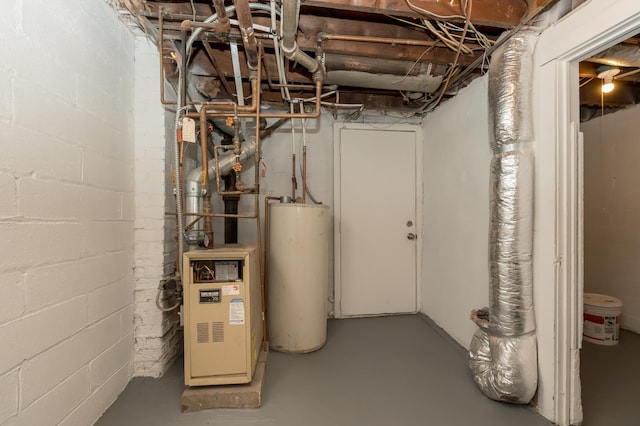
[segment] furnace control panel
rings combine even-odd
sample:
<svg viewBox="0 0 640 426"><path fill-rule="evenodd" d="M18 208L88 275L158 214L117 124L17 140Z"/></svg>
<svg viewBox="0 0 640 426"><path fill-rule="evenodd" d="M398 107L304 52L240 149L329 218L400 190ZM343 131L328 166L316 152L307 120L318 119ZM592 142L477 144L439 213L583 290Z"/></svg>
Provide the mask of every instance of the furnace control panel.
<svg viewBox="0 0 640 426"><path fill-rule="evenodd" d="M192 260L193 275L194 273L193 281L195 284L202 283L229 282L235 282L242 281L243 260Z"/></svg>

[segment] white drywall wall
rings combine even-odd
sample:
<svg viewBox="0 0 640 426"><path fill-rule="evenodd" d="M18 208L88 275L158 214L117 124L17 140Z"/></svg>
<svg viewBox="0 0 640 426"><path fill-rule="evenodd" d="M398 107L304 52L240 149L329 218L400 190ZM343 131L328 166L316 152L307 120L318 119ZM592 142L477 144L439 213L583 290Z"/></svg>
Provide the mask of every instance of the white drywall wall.
<svg viewBox="0 0 640 426"><path fill-rule="evenodd" d="M135 268L135 341L134 376L161 377L182 350L177 310L163 312L158 309L155 302L160 281L174 275L176 258L175 217L164 214L175 210L175 200L172 183L174 133L173 129L175 117L169 106L166 111L160 101L159 54L155 45L144 36L138 36L135 42L135 238L134 264ZM163 292L161 300L164 307L173 304L176 300L166 300Z"/></svg>
<svg viewBox="0 0 640 426"><path fill-rule="evenodd" d="M640 229L640 169L638 165L640 150L638 139L640 132L640 107L637 106L582 123L581 129L584 133L584 165L585 193L584 208L585 292L600 293L617 297L623 301L622 327L640 332Z"/></svg>
<svg viewBox="0 0 640 426"><path fill-rule="evenodd" d="M488 125L487 77L483 77L476 80L456 96L425 117L423 124L424 144L424 223L422 279L422 311L426 314L463 346L467 348L477 327L469 319L470 310L488 305L489 291L488 254L490 151Z"/></svg>
<svg viewBox="0 0 640 426"><path fill-rule="evenodd" d="M0 402L0 423L32 425L55 424L92 424L125 387L131 375L133 335L133 118L133 88L134 38L109 6L101 0L74 2L55 0L44 2L9 0L4 2L0 16L0 48L4 54L0 66L0 279Z"/></svg>

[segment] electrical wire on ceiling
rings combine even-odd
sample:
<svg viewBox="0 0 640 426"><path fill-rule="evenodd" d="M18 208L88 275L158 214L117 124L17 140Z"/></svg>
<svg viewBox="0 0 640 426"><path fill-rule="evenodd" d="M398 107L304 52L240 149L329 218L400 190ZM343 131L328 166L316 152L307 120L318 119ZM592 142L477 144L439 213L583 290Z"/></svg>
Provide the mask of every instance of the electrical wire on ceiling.
<svg viewBox="0 0 640 426"><path fill-rule="evenodd" d="M417 26L426 29L442 42L449 48L455 51L460 49L462 54L471 54L475 50L485 50L491 47L492 41L478 30L475 27L470 21L470 14L466 12L469 0L465 1L461 0L460 4L462 15L440 15L429 11L416 5L410 0L405 0L408 7L426 17L422 19L423 25L414 24ZM462 33L464 28L454 23L447 21L452 19L464 20L466 29L465 37L451 32L457 32ZM479 48L472 48L465 46L463 40L472 41L477 41ZM475 37L466 37L467 32L475 35ZM435 25L431 21L435 21ZM462 47L458 46L462 43Z"/></svg>
<svg viewBox="0 0 640 426"><path fill-rule="evenodd" d="M472 25L471 22L472 0L468 0L463 3L461 0L462 13L463 13L465 19L465 23L459 40L455 57L453 63L448 72L445 80L441 87L437 98L433 101L426 103L423 111L430 112L438 106L447 90L452 77L457 71L457 67L460 55L464 44L468 29ZM408 5L411 0L406 0Z"/></svg>

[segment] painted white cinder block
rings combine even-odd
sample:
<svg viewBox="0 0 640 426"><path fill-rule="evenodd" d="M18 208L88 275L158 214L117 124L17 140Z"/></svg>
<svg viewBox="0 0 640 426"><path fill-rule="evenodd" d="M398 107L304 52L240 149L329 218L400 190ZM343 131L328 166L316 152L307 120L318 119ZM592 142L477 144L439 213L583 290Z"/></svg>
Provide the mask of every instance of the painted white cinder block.
<svg viewBox="0 0 640 426"><path fill-rule="evenodd" d="M0 218L12 217L16 216L17 210L16 178L12 175L4 173L0 173Z"/></svg>
<svg viewBox="0 0 640 426"><path fill-rule="evenodd" d="M107 381L110 377L124 366L122 361L129 358L132 352L133 340L133 335L126 335L119 342L109 348L92 361L90 365L90 369L91 389L94 390Z"/></svg>
<svg viewBox="0 0 640 426"><path fill-rule="evenodd" d="M14 321L0 325L0 341L13 343L9 345L5 345L0 353L0 371L6 371L14 366L73 335L87 324L87 310L85 297L78 297L63 303L26 316Z"/></svg>
<svg viewBox="0 0 640 426"><path fill-rule="evenodd" d="M3 262L0 268L5 269L18 269L76 259L80 257L81 247L81 225L71 223L24 223L0 223L0 251L3 255Z"/></svg>
<svg viewBox="0 0 640 426"><path fill-rule="evenodd" d="M129 381L130 374L128 365L123 367L110 377L103 385L96 389L74 410L64 419L60 422L59 426L68 426L87 425L94 424L100 416L115 400L117 396Z"/></svg>
<svg viewBox="0 0 640 426"><path fill-rule="evenodd" d="M132 173L133 165L120 159L115 159L86 149L83 155L83 182L89 185L115 191L133 191L133 186Z"/></svg>
<svg viewBox="0 0 640 426"><path fill-rule="evenodd" d="M41 178L52 178L63 181L80 182L82 175L81 165L82 167L81 149L76 146L66 143L47 134L24 128L3 123L0 119L0 147L2 151L2 160L0 164L0 169L5 169L20 176L35 176ZM38 155L25 155L25 152L38 153Z"/></svg>
<svg viewBox="0 0 640 426"><path fill-rule="evenodd" d="M29 129L35 130L41 133L53 136L66 142L73 143L76 135L71 130L70 126L76 124L67 119L62 119L62 117L77 117L78 113L73 104L72 100L60 98L52 93L46 88L40 87L32 81L26 81L21 76L17 76L14 81L14 111L15 123L21 127L25 127ZM33 120L33 106L37 104L40 110L51 111L56 111L56 114L40 114L37 120Z"/></svg>
<svg viewBox="0 0 640 426"><path fill-rule="evenodd" d="M90 324L97 321L113 313L122 309L131 303L133 298L133 285L131 280L127 278L100 288L99 288L88 294L87 302L88 318Z"/></svg>
<svg viewBox="0 0 640 426"><path fill-rule="evenodd" d="M7 0L0 15L0 48L6 57L0 66L0 243L0 290L5 295L0 303L0 341L7 342L0 351L0 423L26 425L55 424L82 407L83 421L74 424L92 424L125 386L131 374L133 314L133 146L134 38L104 1L94 0L73 4L60 0L42 4L20 0ZM110 357L103 355L111 346L129 339L131 351L109 351ZM94 366L100 366L100 379L90 378L89 363L98 359ZM109 368L113 371L121 365L117 379L106 378ZM109 385L100 387L91 395L92 379L95 386L105 379ZM98 307L98 296L106 303ZM34 111L47 111L36 117Z"/></svg>
<svg viewBox="0 0 640 426"><path fill-rule="evenodd" d="M125 249L133 249L133 227L131 221L108 221L106 222L95 222L85 228L83 235L83 251L84 255L97 255L119 251Z"/></svg>
<svg viewBox="0 0 640 426"><path fill-rule="evenodd" d="M9 418L14 416L18 413L19 393L18 391L19 387L19 379L17 371L12 371L0 377L0 424L4 424L3 422Z"/></svg>
<svg viewBox="0 0 640 426"><path fill-rule="evenodd" d="M172 161L171 142L164 136L173 134L171 128L165 126L166 113L159 101L159 79L157 71L159 60L157 49L144 38L137 38L136 43L136 69L135 126L136 142L134 151L136 160L135 165L135 277L136 281L134 323L135 343L134 347L135 355L134 375L158 377L163 374L181 350L180 339L176 338L178 325L176 312L164 313L156 308L155 299L159 282L172 274L175 267L175 255L170 254L175 248L173 231L175 219L164 214L172 208L168 208L167 199L173 199L171 180L171 167L167 167L167 161Z"/></svg>
<svg viewBox="0 0 640 426"><path fill-rule="evenodd" d="M20 317L25 312L25 294L23 280L23 274L20 272L11 272L13 273L0 274L0 294L4 295L0 299L0 324Z"/></svg>
<svg viewBox="0 0 640 426"><path fill-rule="evenodd" d="M20 213L25 217L33 219L79 219L84 218L84 208L80 207L83 201L84 189L78 185L46 180L27 178L23 178L19 180L20 201Z"/></svg>
<svg viewBox="0 0 640 426"><path fill-rule="evenodd" d="M21 410L17 416L10 419L6 424L9 426L14 426L22 425L27 426L51 424L56 424L69 414L70 411L89 395L89 376L88 367L83 367L30 406Z"/></svg>
<svg viewBox="0 0 640 426"><path fill-rule="evenodd" d="M4 67L0 67L0 121L12 121L13 117L13 100L14 96L13 89L13 83L15 72L14 70Z"/></svg>
<svg viewBox="0 0 640 426"><path fill-rule="evenodd" d="M25 408L82 367L87 366L90 362L119 341L121 335L120 316L115 314L96 324L83 330L69 339L40 354L23 365L20 371L21 384L20 393L21 405ZM119 361L127 360L126 356Z"/></svg>
<svg viewBox="0 0 640 426"><path fill-rule="evenodd" d="M98 288L130 276L130 257L126 256L125 252L120 251L99 256L61 263L28 271L25 275L25 287L27 310L31 312L89 292Z"/></svg>

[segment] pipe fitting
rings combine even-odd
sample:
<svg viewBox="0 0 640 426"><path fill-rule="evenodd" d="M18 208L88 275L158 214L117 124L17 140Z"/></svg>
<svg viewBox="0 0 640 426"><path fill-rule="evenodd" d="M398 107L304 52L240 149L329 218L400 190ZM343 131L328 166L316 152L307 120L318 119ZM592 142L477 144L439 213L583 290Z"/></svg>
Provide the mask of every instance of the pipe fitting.
<svg viewBox="0 0 640 426"><path fill-rule="evenodd" d="M193 28L192 27L191 21L187 20L183 20L180 25L180 29L183 31L189 31Z"/></svg>
<svg viewBox="0 0 640 426"><path fill-rule="evenodd" d="M282 4L282 31L283 35L281 48L285 56L290 60L296 62L306 68L312 73L316 72L319 66L318 62L302 51L296 43L296 39L298 23L298 16L299 12L297 0L284 0Z"/></svg>

